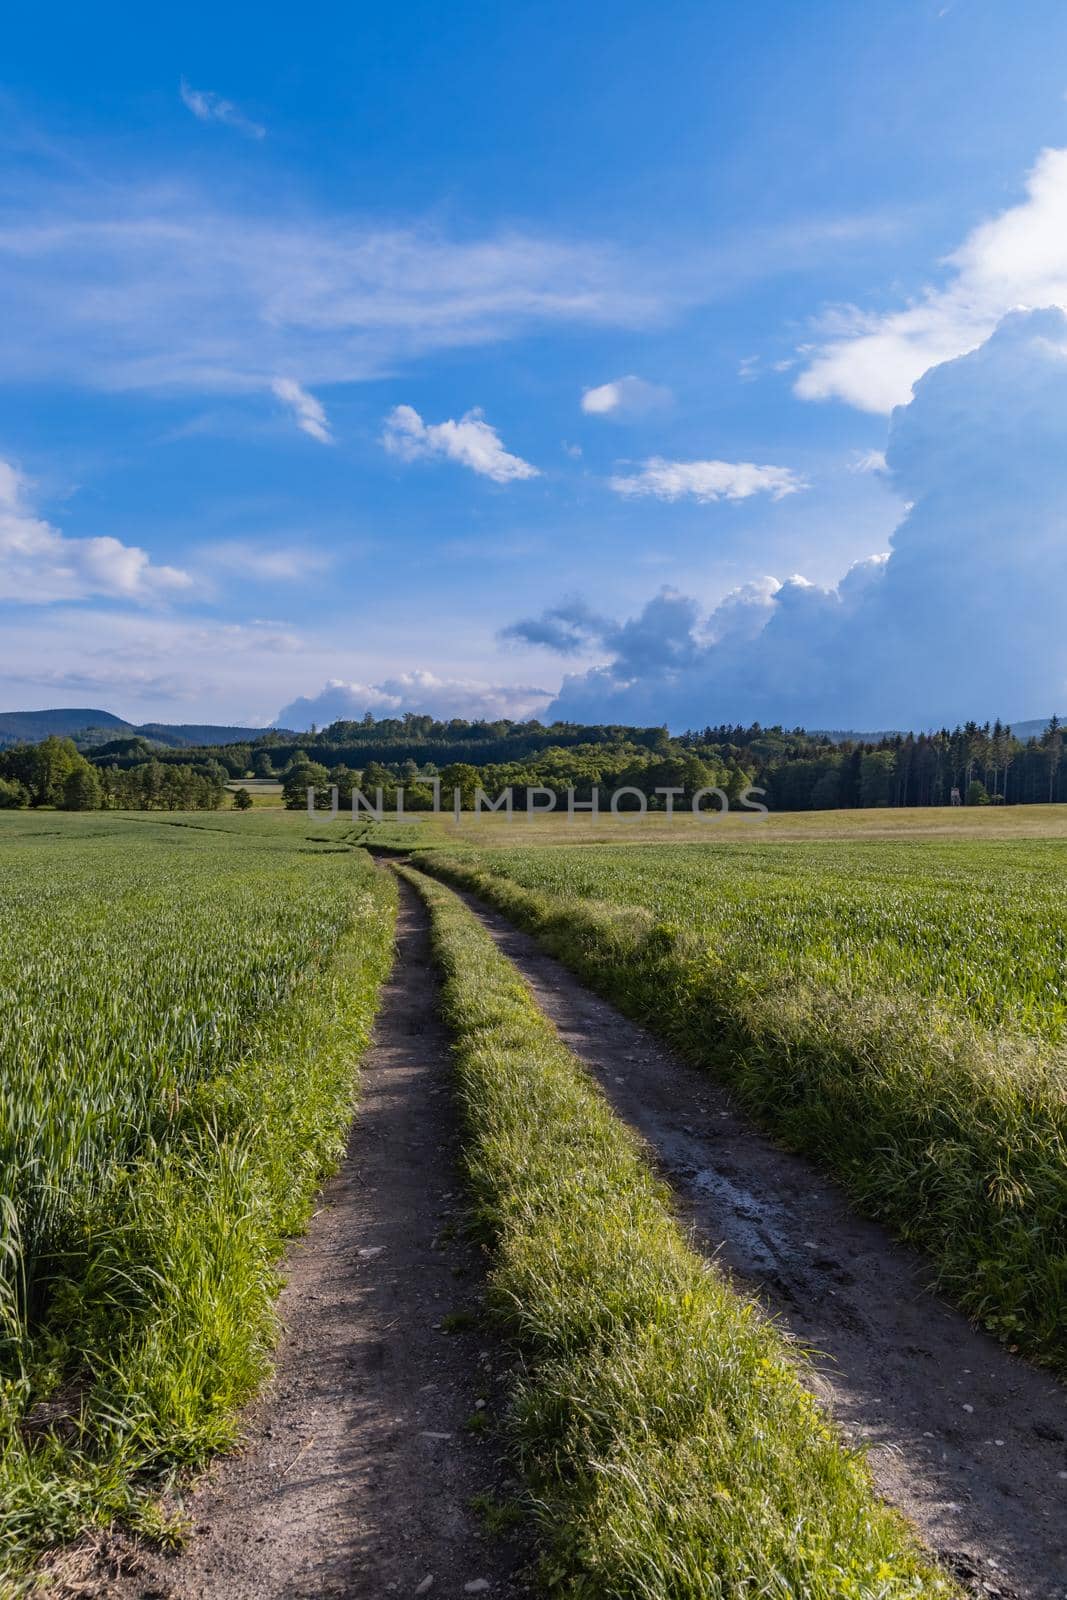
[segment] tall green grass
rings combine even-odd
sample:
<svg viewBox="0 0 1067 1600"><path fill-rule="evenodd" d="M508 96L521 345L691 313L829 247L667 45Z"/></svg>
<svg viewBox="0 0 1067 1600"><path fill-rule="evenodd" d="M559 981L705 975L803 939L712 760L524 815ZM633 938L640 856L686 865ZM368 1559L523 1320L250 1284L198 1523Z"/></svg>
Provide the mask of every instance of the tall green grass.
<svg viewBox="0 0 1067 1600"><path fill-rule="evenodd" d="M484 857L432 854L421 858L430 869L473 889L526 927L603 994L730 1083L767 1126L833 1170L863 1207L932 1255L942 1287L997 1336L1067 1371L1067 1054L1063 1042L1065 906L1054 868L1063 858L1061 845L935 847L889 843L840 848L795 846L508 851Z"/></svg>
<svg viewBox="0 0 1067 1600"><path fill-rule="evenodd" d="M240 828L63 819L51 830L0 829L0 856L6 892L0 911L0 1150L3 1156L3 1252L0 1258L0 1573L18 1571L42 1546L118 1516L136 1522L154 1516L145 1492L175 1467L195 1463L233 1440L235 1411L268 1370L274 1332L275 1263L285 1237L301 1226L316 1187L340 1153L354 1103L358 1065L392 949L394 889L360 852L324 854L300 832L255 824Z"/></svg>
<svg viewBox="0 0 1067 1600"><path fill-rule="evenodd" d="M954 1586L922 1559L902 1521L875 1499L864 1464L841 1444L818 1409L776 1330L707 1263L689 1249L637 1144L538 1010L516 971L452 893L408 871L432 909L436 953L445 973L444 1010L455 1037L467 1170L480 1223L492 1242L491 1298L523 1362L510 1418L513 1437L549 1542L545 1576L558 1592L587 1600L731 1600L742 1595L779 1600L879 1600L955 1594Z"/></svg>

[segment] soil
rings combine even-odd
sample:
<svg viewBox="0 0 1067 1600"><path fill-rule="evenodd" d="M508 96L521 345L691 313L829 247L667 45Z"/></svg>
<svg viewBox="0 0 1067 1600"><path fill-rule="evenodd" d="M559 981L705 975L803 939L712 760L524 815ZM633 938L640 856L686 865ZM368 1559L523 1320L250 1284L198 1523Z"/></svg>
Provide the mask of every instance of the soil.
<svg viewBox="0 0 1067 1600"><path fill-rule="evenodd" d="M979 1331L931 1291L929 1267L875 1224L855 1215L843 1193L812 1165L761 1135L709 1075L684 1062L590 991L531 938L466 894L464 899L526 979L539 1005L596 1078L619 1115L642 1135L659 1170L673 1188L681 1220L691 1227L695 1246L718 1260L800 1344L815 1353L817 1389L849 1439L864 1447L879 1491L909 1517L927 1546L978 1595L1054 1600L1067 1598L1067 1390Z"/></svg>
<svg viewBox="0 0 1067 1600"><path fill-rule="evenodd" d="M412 890L402 883L397 958L363 1069L360 1102L344 1167L327 1188L305 1238L293 1247L278 1308L283 1331L274 1379L247 1415L242 1449L196 1483L180 1506L193 1531L180 1553L171 1557L115 1537L68 1555L55 1571L61 1593L140 1600L308 1600L313 1596L365 1600L426 1595L435 1600L475 1594L515 1597L527 1594L523 1541L487 1533L470 1500L479 1495L498 1503L516 1491L503 1475L494 1428L472 1431L471 1418L492 1417L506 1374L504 1356L481 1325L479 1259L454 1231L462 1223L463 1197L456 1164L460 1136L451 1093L451 1048L436 1009L438 982L431 958L427 915Z"/></svg>

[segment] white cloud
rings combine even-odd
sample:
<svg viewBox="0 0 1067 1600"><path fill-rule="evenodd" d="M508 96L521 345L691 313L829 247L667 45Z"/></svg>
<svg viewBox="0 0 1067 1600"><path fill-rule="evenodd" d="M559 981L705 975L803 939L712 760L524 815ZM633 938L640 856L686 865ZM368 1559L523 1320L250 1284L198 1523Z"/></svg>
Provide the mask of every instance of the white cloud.
<svg viewBox="0 0 1067 1600"><path fill-rule="evenodd" d="M739 586L728 592L709 615L702 630L704 643L720 645L757 639L773 613L776 599L783 586L778 579L768 574Z"/></svg>
<svg viewBox="0 0 1067 1600"><path fill-rule="evenodd" d="M552 696L548 690L528 685L494 685L474 680L442 678L429 671L417 669L374 683L349 682L332 678L318 695L298 698L279 713L276 724L304 731L314 722L319 727L338 719L355 720L370 711L380 716L401 714L406 711L442 718L455 717L492 720L503 718L521 719L538 714Z"/></svg>
<svg viewBox="0 0 1067 1600"><path fill-rule="evenodd" d="M389 452L406 461L438 457L452 460L497 483L528 479L539 475L538 469L521 458L506 451L496 430L484 420L480 408L471 409L458 421L450 420L437 424L426 424L415 409L407 405L398 405L386 418L382 442Z"/></svg>
<svg viewBox="0 0 1067 1600"><path fill-rule="evenodd" d="M673 398L669 389L648 382L634 375L629 375L604 384L583 390L580 407L588 415L625 420L632 417L638 417L669 406Z"/></svg>
<svg viewBox="0 0 1067 1600"><path fill-rule="evenodd" d="M184 104L197 119L203 122L216 122L233 128L255 139L262 139L267 131L263 126L249 119L233 104L211 91L194 89L183 77L180 84L180 95Z"/></svg>
<svg viewBox="0 0 1067 1600"><path fill-rule="evenodd" d="M884 474L887 470L887 464L885 452L880 450L870 449L870 450L854 452L850 470L860 474Z"/></svg>
<svg viewBox="0 0 1067 1600"><path fill-rule="evenodd" d="M646 461L638 472L628 475L615 475L608 481L613 491L628 497L649 496L668 501L691 497L704 503L725 499L735 501L766 492L776 501L807 486L790 468L742 462L734 463L716 460L674 461L655 456Z"/></svg>
<svg viewBox="0 0 1067 1600"><path fill-rule="evenodd" d="M838 398L869 412L885 412L909 399L914 382L933 365L978 348L1008 311L1020 307L1067 306L1067 149L1045 149L1028 176L1025 200L976 227L946 261L949 277L944 286L929 287L903 310L873 315L845 307L825 319L823 340L796 383L796 393L806 399Z"/></svg>
<svg viewBox="0 0 1067 1600"><path fill-rule="evenodd" d="M318 400L293 379L285 377L275 377L270 384L276 398L291 408L295 415L298 427L320 443L331 445L334 441L324 408Z"/></svg>
<svg viewBox="0 0 1067 1600"><path fill-rule="evenodd" d="M330 552L317 550L304 543L292 545L263 544L250 540L227 540L199 552L209 565L240 576L262 582L303 582L323 574L333 566L334 560Z"/></svg>
<svg viewBox="0 0 1067 1600"><path fill-rule="evenodd" d="M6 173L0 220L0 381L65 382L106 390L256 395L279 374L293 374L309 389L394 375L400 365L441 350L494 343L553 326L646 328L660 325L681 309L747 290L753 283L833 259L853 243L864 249L900 224L888 216L805 218L716 239L714 247L666 251L658 238L623 249L607 240L501 227L477 235L449 233L433 218L384 219L272 193L261 203L164 174L147 180L88 166L84 145L73 151L40 137L30 170ZM212 119L226 101L185 83L191 114Z"/></svg>
<svg viewBox="0 0 1067 1600"><path fill-rule="evenodd" d="M592 671L569 676L546 715L589 721L669 722L674 728L737 721L858 729L935 727L968 719L1041 717L1067 704L1067 554L1063 509L1067 502L1067 316L1059 308L1009 315L978 350L933 369L918 382L912 402L894 413L887 453L887 477L908 508L891 538L891 550L855 563L834 587L819 587L802 578L762 579L731 594L704 620L692 598L660 594L634 620L599 636L607 661Z"/></svg>
<svg viewBox="0 0 1067 1600"><path fill-rule="evenodd" d="M8 704L99 705L135 721L213 721L251 726L268 726L274 709L296 671L317 669L306 647L287 624L274 622L224 623L217 619L104 605L59 606L48 611L18 612L6 619L0 633L0 698Z"/></svg>
<svg viewBox="0 0 1067 1600"><path fill-rule="evenodd" d="M47 175L9 193L0 211L0 379L62 381L108 390L254 395L268 389L279 375L295 375L312 394L322 385L381 378L402 363L441 350L493 343L551 324L647 326L664 315L664 299L650 272L640 273L608 247L504 230L459 241L427 221L395 226L341 211L287 212L281 202L260 214L218 204L196 189L172 183L136 187L117 181L48 182Z"/></svg>
<svg viewBox="0 0 1067 1600"><path fill-rule="evenodd" d="M458 622L435 649L452 663L450 672L397 672L382 662L419 659L434 619L405 611L374 608L363 617L356 643L344 621L325 618L305 633L285 620L221 621L217 614L140 608L104 602L50 608L11 608L0 626L0 702L15 710L21 705L97 705L135 721L210 722L266 727L301 684L332 685L337 698L329 702L323 693L295 704L309 707L306 718L293 714L297 727L372 710L426 710L437 715L525 716L537 713L551 697L549 690L523 683L500 682L491 654L468 654L472 631Z"/></svg>
<svg viewBox="0 0 1067 1600"><path fill-rule="evenodd" d="M26 504L24 480L11 465L0 460L0 599L31 604L46 604L95 596L107 596L145 602L191 587L189 575L170 566L156 566L145 551L108 536L69 538L32 513Z"/></svg>

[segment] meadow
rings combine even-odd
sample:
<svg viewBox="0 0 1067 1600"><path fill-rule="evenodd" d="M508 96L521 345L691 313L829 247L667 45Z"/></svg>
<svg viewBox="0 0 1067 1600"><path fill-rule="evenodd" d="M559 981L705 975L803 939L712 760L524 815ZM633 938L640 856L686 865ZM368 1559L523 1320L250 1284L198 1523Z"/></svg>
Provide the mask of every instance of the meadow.
<svg viewBox="0 0 1067 1600"><path fill-rule="evenodd" d="M285 1237L301 1225L318 1182L338 1157L355 1099L359 1056L391 954L393 890L364 854L262 818L38 815L0 817L0 1157L3 1172L0 1313L0 1537L9 1565L92 1521L155 1516L140 1488L176 1466L195 1462L232 1439L235 1411L266 1372L273 1340L274 1263Z"/></svg>
<svg viewBox="0 0 1067 1600"><path fill-rule="evenodd" d="M240 1410L271 1369L279 1257L343 1149L380 986L392 958L396 886L362 846L381 847L482 898L534 933L588 983L726 1083L765 1128L836 1175L857 1202L928 1253L942 1288L1003 1341L1064 1372L1067 1358L1067 808L805 814L752 822L436 819L409 826L317 822L269 803L248 813L0 815L0 1527L0 1592L46 1548L109 1523L172 1539L159 1491L237 1439ZM519 1364L508 1429L541 1528L548 1581L577 1594L949 1594L810 1398L797 1350L689 1246L642 1151L540 1013L512 967L452 895L419 872L409 875L430 903L456 1062L468 1191L490 1265L490 1300Z"/></svg>
<svg viewBox="0 0 1067 1600"><path fill-rule="evenodd" d="M932 1254L942 1286L998 1336L1061 1368L1067 1366L1067 915L1062 893L1067 845L1061 838L1011 837L1011 820L996 817L996 837L897 831L885 838L844 831L776 839L765 825L701 844L523 844L520 824L510 830L508 848L472 849L467 843L419 852L420 864L474 890L528 928L609 998L725 1079L769 1128L834 1171L862 1206Z"/></svg>

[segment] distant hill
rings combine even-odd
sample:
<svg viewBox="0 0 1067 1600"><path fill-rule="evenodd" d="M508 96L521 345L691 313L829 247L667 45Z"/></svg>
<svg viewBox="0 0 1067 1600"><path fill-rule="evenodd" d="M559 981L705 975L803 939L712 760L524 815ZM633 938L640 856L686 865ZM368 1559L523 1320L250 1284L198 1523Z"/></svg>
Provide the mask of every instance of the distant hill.
<svg viewBox="0 0 1067 1600"><path fill-rule="evenodd" d="M54 734L66 737L75 737L90 729L106 731L110 738L121 732L133 732L130 724L108 712L96 709L64 708L27 712L12 712L0 713L0 743L10 743L20 741L35 742Z"/></svg>
<svg viewBox="0 0 1067 1600"><path fill-rule="evenodd" d="M1043 718L1038 720L1023 721L1011 724L1012 731L1016 738L1024 741L1033 738L1039 738L1047 729L1050 718ZM1063 724L1067 719L1061 716L1058 720Z"/></svg>
<svg viewBox="0 0 1067 1600"><path fill-rule="evenodd" d="M170 725L158 723L134 725L106 711L94 708L58 708L29 712L0 712L0 746L24 741L36 742L51 735L69 737L86 746L103 743L122 735L132 736L139 735L155 743L173 748L210 745L221 745L253 739L270 730L263 728L211 725Z"/></svg>
<svg viewBox="0 0 1067 1600"><path fill-rule="evenodd" d="M834 744L851 743L876 744L885 739L891 739L908 731L903 729L893 729L874 731L813 729L808 731L813 737L822 738ZM1040 738L1047 728L1050 719L1045 717L1010 723L1013 736L1024 742L1032 738ZM1067 724L1067 716L1060 716L1060 722Z"/></svg>
<svg viewBox="0 0 1067 1600"><path fill-rule="evenodd" d="M132 731L150 740L154 739L174 747L184 747L238 743L254 739L271 730L267 728L253 728L238 726L214 725L172 725L152 723L139 726Z"/></svg>

